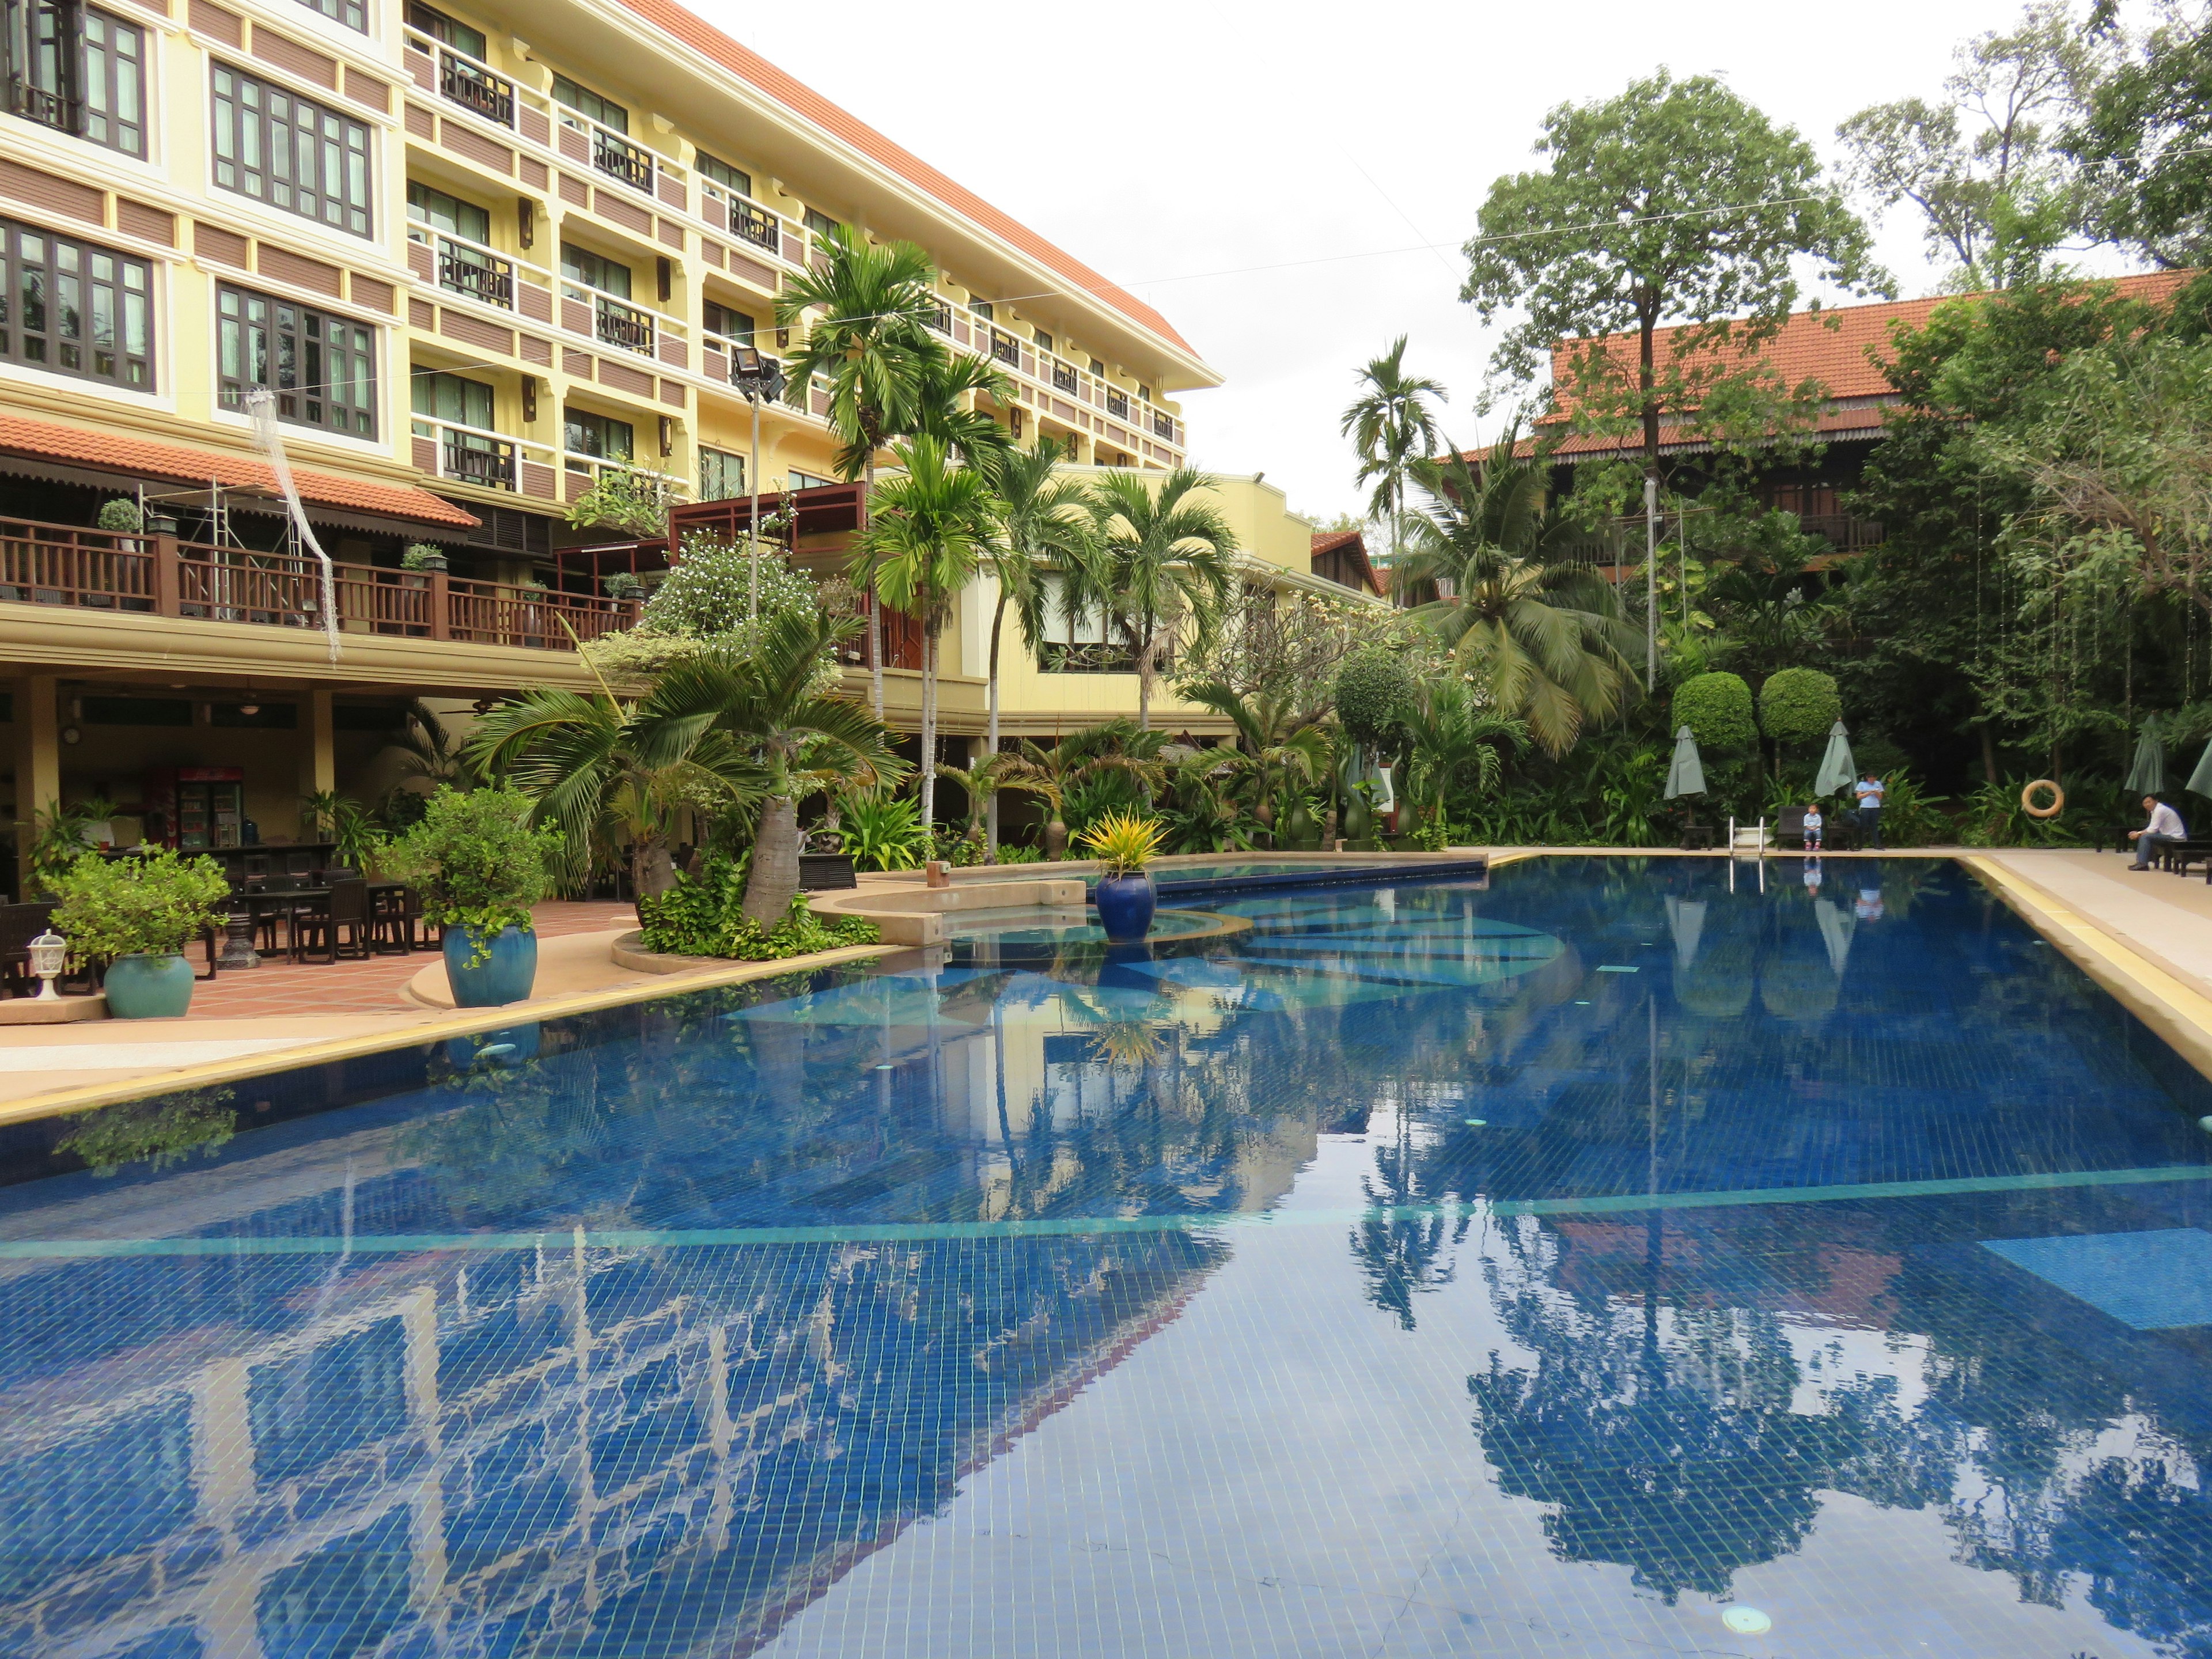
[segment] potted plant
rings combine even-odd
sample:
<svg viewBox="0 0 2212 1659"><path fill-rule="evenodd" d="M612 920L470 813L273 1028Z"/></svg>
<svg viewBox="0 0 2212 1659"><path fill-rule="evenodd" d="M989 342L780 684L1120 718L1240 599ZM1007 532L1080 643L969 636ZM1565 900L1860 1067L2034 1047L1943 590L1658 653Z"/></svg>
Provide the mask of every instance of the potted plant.
<svg viewBox="0 0 2212 1659"><path fill-rule="evenodd" d="M1157 854L1164 828L1159 820L1118 811L1107 813L1082 833L1079 844L1103 866L1094 898L1108 939L1119 942L1141 939L1148 933L1157 907L1157 892L1146 867Z"/></svg>
<svg viewBox="0 0 2212 1659"><path fill-rule="evenodd" d="M421 821L386 846L379 861L383 873L416 890L424 921L444 928L444 957L456 1006L497 1006L526 999L533 984L538 951L530 909L550 889L550 861L561 843L559 830L531 825L531 802L512 789L484 788L465 793L443 787L428 798Z"/></svg>
<svg viewBox="0 0 2212 1659"><path fill-rule="evenodd" d="M437 544L424 543L410 544L404 549L401 558L401 569L418 573L445 572L448 568L447 556L444 549Z"/></svg>
<svg viewBox="0 0 2212 1659"><path fill-rule="evenodd" d="M106 959L105 985L110 1014L125 1018L184 1016L190 1005L194 978L183 949L229 912L229 884L216 862L206 857L184 858L165 850L112 859L88 852L49 880L58 901L52 925L80 958Z"/></svg>
<svg viewBox="0 0 2212 1659"><path fill-rule="evenodd" d="M105 501L99 509L96 520L97 527L105 531L138 534L145 529L144 515L137 500L128 497L116 497Z"/></svg>

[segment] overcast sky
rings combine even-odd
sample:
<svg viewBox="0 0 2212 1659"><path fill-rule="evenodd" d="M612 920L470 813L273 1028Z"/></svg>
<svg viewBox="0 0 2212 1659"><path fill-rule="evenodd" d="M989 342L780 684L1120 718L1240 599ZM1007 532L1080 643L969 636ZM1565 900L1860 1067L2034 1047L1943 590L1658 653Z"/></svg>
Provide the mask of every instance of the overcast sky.
<svg viewBox="0 0 2212 1659"><path fill-rule="evenodd" d="M1446 430L1470 444L1490 342L1455 296L1464 263L1456 252L1494 178L1528 167L1541 115L1555 103L1607 96L1663 63L1679 74L1713 72L1832 157L1836 124L1868 103L1938 92L1958 42L2018 18L2018 0L1863 0L1850 7L1802 9L1735 0L1674 5L1374 0L1354 8L1127 0L1116 6L930 7L854 0L832 10L689 0L702 15L1159 308L1227 380L1220 390L1184 396L1197 464L1220 471L1265 471L1301 512L1320 518L1363 507L1338 422L1359 366L1405 332L1411 367L1443 380L1451 394ZM1901 210L1881 227L1881 253L1906 297L1934 289L1916 221Z"/></svg>

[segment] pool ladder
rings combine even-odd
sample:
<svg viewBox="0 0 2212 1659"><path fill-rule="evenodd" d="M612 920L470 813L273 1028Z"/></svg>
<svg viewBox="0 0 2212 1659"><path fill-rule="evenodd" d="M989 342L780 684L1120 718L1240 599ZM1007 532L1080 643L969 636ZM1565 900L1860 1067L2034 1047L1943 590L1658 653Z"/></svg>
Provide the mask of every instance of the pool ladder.
<svg viewBox="0 0 2212 1659"><path fill-rule="evenodd" d="M1729 821L1729 847L1732 855L1763 857L1769 849L1767 821L1762 817L1754 827L1740 827L1736 819L1731 817Z"/></svg>

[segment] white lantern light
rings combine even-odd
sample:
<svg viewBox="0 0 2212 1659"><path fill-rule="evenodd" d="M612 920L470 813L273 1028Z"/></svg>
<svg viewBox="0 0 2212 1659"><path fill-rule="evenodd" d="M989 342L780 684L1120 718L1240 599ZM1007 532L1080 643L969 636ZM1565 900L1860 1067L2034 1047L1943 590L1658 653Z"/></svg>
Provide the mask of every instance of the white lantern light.
<svg viewBox="0 0 2212 1659"><path fill-rule="evenodd" d="M50 930L30 940L27 950L32 971L43 981L40 999L51 1000L57 998L53 981L65 970L68 953L67 940Z"/></svg>

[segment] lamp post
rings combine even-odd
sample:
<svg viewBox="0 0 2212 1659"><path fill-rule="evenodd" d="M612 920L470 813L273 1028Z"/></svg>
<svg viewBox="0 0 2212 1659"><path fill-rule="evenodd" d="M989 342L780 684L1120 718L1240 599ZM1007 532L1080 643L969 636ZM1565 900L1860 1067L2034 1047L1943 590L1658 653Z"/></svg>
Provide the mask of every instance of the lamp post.
<svg viewBox="0 0 2212 1659"><path fill-rule="evenodd" d="M68 951L67 940L49 929L30 941L27 948L32 971L43 981L39 1000L57 1000L54 981L65 970Z"/></svg>
<svg viewBox="0 0 2212 1659"><path fill-rule="evenodd" d="M747 343L733 345L730 380L751 408L751 452L749 462L750 509L749 522L750 562L749 620L757 622L759 576L760 423L762 402L779 398L786 387L782 365Z"/></svg>

